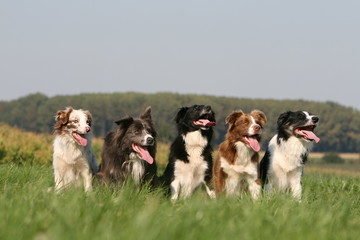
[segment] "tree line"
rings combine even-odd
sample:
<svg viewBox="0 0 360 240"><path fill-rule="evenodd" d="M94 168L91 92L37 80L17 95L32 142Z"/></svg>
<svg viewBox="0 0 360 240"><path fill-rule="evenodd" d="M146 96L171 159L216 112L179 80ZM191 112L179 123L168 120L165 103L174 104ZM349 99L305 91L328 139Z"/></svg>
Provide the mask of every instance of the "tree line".
<svg viewBox="0 0 360 240"><path fill-rule="evenodd" d="M127 115L138 116L148 106L152 106L152 114L158 133L159 141L170 143L176 135L176 128L173 120L179 108L196 104L203 104L210 105L216 113L217 125L214 129L214 146L218 145L224 138L227 128L225 121L226 116L235 110L242 110L247 113L255 109L261 110L266 114L268 121L263 133L262 149L265 149L267 143L277 130L276 122L279 115L283 112L288 111L304 110L320 116L320 123L315 132L322 140L314 146L314 151L327 152L358 152L360 144L360 112L350 107L345 107L333 102L319 102L300 100L287 100L257 99L226 97L220 97L204 95L166 93L146 94L130 92L127 93L98 94L85 94L49 97L40 93L33 94L11 101L0 101L0 121L29 131L40 133L51 133L55 122L54 118L57 111L69 106L76 108L88 109L92 113L94 121L93 126L94 136L103 137L116 126L113 122Z"/></svg>

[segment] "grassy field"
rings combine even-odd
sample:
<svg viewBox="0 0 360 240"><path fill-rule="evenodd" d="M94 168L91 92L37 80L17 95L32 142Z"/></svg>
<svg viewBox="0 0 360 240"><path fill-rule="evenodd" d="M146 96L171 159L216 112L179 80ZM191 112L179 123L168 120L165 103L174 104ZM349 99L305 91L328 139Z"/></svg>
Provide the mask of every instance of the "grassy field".
<svg viewBox="0 0 360 240"><path fill-rule="evenodd" d="M192 198L172 203L159 191L151 192L146 188L139 190L130 185L123 189L96 186L93 192L86 194L80 189L70 189L58 195L52 193L53 179L51 167L46 165L33 166L6 164L0 164L0 239L34 239L38 240L55 239L216 239L326 239L357 239L360 234L360 179L356 177L335 176L327 174L309 173L304 176L304 195L301 203L294 202L287 194L265 196L254 203L249 197L211 200L207 198L200 189Z"/></svg>
<svg viewBox="0 0 360 240"><path fill-rule="evenodd" d="M78 239L194 239L274 239L278 240L287 239L295 240L300 239L357 239L360 235L360 167L358 154L342 155L350 164L319 164L322 155L316 154L310 156L309 163L306 167L303 185L304 190L302 203L298 203L285 194L265 196L254 202L249 197L208 199L201 189L191 198L172 203L166 198L161 190L149 191L146 187L140 190L130 185L122 189L100 186L95 182L94 191L86 195L82 189L70 189L58 195L53 192L53 175L51 166L52 136L29 133L0 124L0 239L33 239L37 240ZM169 145L159 143L157 158L160 173L166 164ZM102 139L94 139L93 148L99 160Z"/></svg>

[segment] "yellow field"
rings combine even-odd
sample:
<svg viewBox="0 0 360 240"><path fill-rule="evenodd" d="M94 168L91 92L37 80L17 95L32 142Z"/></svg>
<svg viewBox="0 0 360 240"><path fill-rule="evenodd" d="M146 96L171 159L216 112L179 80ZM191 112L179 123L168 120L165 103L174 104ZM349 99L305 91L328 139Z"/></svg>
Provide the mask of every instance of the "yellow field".
<svg viewBox="0 0 360 240"><path fill-rule="evenodd" d="M310 165L305 167L305 173L324 173L340 175L353 176L360 176L360 170L358 165L357 168L352 170L342 169L341 167L337 167L333 166L334 167L318 166L312 166Z"/></svg>
<svg viewBox="0 0 360 240"><path fill-rule="evenodd" d="M52 161L52 146L53 136L49 134L36 134L24 131L4 124L0 124L0 163L11 162L21 164L30 161L30 162L49 163ZM314 172L360 176L360 153L341 153L339 154L341 158L345 159L346 164L324 164L320 161L325 153L314 152L310 154L308 163L305 168L305 172ZM159 167L160 175L165 166L166 166L170 147L170 144L167 144L159 142L157 145L157 154L156 159ZM102 160L100 154L102 148L103 140L102 138L93 138L93 148L99 162ZM213 157L215 159L217 155L217 149L214 150ZM260 160L264 153L264 152L260 152Z"/></svg>
<svg viewBox="0 0 360 240"><path fill-rule="evenodd" d="M358 153L339 153L340 157L344 159L351 159L353 160L360 159L360 154ZM327 153L314 152L312 153L310 153L309 157L312 158L321 158Z"/></svg>

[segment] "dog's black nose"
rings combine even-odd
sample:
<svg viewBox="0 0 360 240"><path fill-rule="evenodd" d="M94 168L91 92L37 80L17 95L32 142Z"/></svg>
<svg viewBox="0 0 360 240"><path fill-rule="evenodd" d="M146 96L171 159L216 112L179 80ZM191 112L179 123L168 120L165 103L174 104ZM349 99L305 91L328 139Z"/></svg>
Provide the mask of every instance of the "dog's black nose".
<svg viewBox="0 0 360 240"><path fill-rule="evenodd" d="M319 121L319 118L315 116L313 118L312 116L312 120L315 124L316 123Z"/></svg>
<svg viewBox="0 0 360 240"><path fill-rule="evenodd" d="M148 137L146 140L146 144L149 145L153 145L154 143L154 138L152 137Z"/></svg>

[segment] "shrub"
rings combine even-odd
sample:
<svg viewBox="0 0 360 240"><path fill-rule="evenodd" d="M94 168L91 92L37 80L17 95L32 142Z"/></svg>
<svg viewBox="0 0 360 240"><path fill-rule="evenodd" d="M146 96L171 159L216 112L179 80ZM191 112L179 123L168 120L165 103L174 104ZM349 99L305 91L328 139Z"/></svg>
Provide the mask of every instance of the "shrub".
<svg viewBox="0 0 360 240"><path fill-rule="evenodd" d="M322 161L325 163L343 163L345 162L343 158L341 158L339 154L335 152L328 152L330 153L326 153L322 158Z"/></svg>

